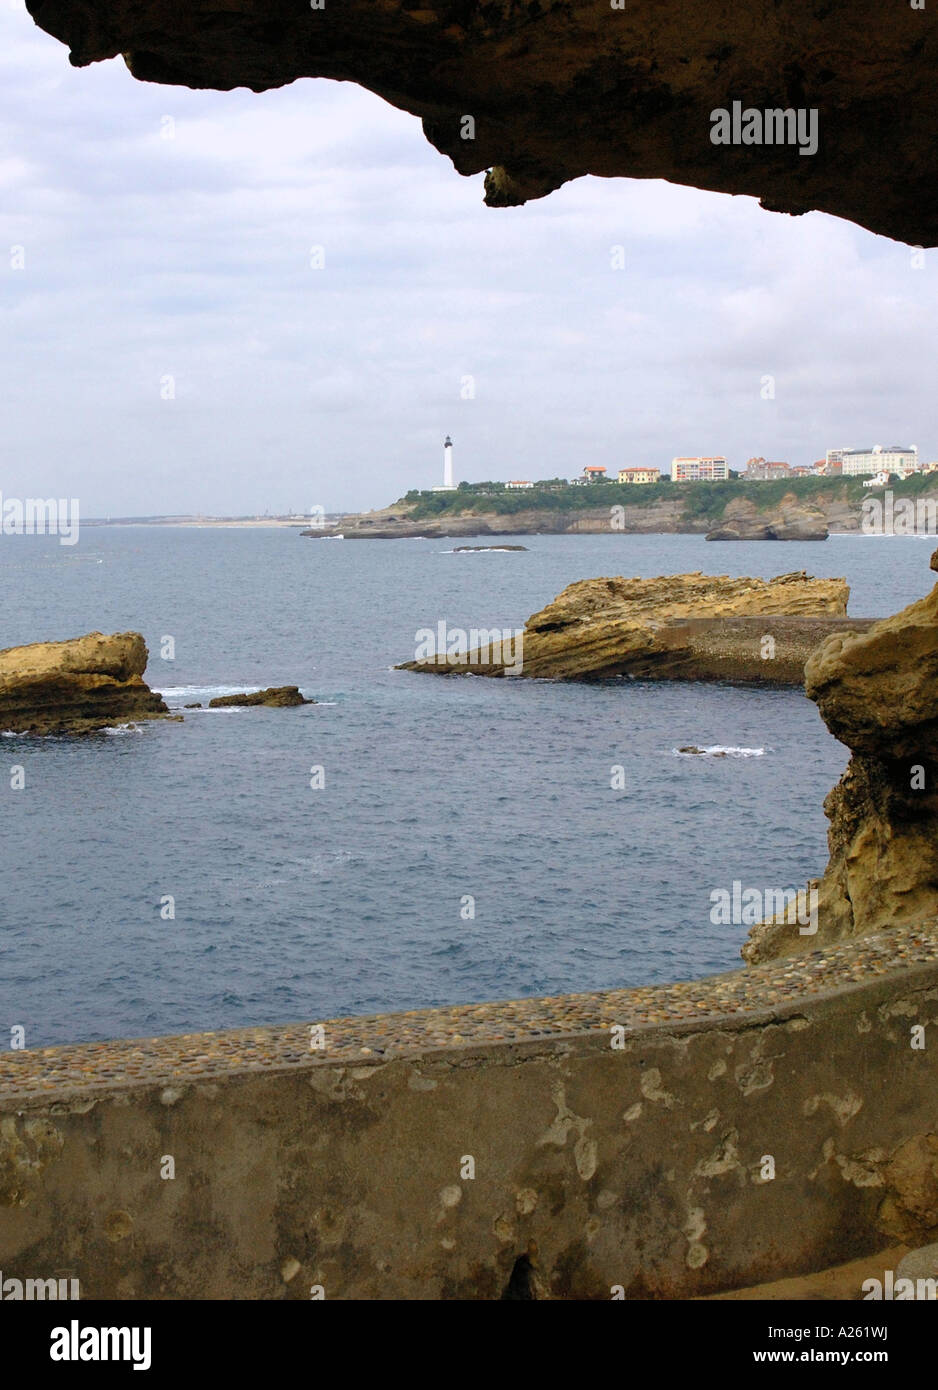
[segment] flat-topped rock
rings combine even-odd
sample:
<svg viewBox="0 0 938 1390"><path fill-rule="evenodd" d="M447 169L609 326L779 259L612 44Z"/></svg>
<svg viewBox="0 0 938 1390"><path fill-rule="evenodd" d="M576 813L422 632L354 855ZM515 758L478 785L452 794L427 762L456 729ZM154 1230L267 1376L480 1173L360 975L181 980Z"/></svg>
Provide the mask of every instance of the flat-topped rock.
<svg viewBox="0 0 938 1390"><path fill-rule="evenodd" d="M400 668L435 674L521 675L536 678L593 680L621 676L649 679L732 680L782 685L801 684L807 657L833 632L864 630L871 622L846 618L848 587L844 579L814 579L801 570L769 580L706 575L700 572L647 579L615 577L577 581L527 621L524 632L498 649L490 634L468 634L479 641L460 652L439 644L435 655L407 663Z"/></svg>
<svg viewBox="0 0 938 1390"><path fill-rule="evenodd" d="M79 638L63 641L37 643L0 650L0 730L34 734L91 733L121 722L149 719L170 713L159 694L151 691L142 678L147 665L148 650L141 634L132 631L107 635L95 632Z"/></svg>

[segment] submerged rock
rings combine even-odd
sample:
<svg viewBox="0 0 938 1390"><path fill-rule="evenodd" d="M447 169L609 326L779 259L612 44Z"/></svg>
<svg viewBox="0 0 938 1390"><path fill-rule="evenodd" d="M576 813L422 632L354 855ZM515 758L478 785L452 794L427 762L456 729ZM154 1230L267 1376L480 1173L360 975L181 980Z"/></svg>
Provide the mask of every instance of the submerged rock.
<svg viewBox="0 0 938 1390"><path fill-rule="evenodd" d="M690 573L649 579L603 578L572 583L550 604L529 619L523 633L499 649L492 634L466 634L476 642L454 656L447 645L435 656L406 663L399 668L437 674L469 673L499 676L514 674L536 678L593 680L621 676L646 679L733 680L778 685L800 685L808 656L832 631L863 630L871 622L846 618L848 587L843 579L813 579L801 571L766 580Z"/></svg>
<svg viewBox="0 0 938 1390"><path fill-rule="evenodd" d="M454 547L454 553L475 552L508 551L526 552L528 548L522 545L510 544L504 545L472 546L460 546Z"/></svg>
<svg viewBox="0 0 938 1390"><path fill-rule="evenodd" d="M209 702L209 708L256 706L281 707L291 707L316 703L314 700L305 698L300 692L298 686L284 686L252 692L246 692L213 698Z"/></svg>
<svg viewBox="0 0 938 1390"><path fill-rule="evenodd" d="M742 954L750 963L817 948L827 943L938 917L938 586L927 597L856 635L832 635L809 659L805 674L806 693L815 701L829 730L852 754L846 773L825 800L830 858L817 890L817 932L806 936L776 918L753 927Z"/></svg>
<svg viewBox="0 0 938 1390"><path fill-rule="evenodd" d="M0 726L2 730L34 734L89 733L130 721L140 721L170 714L159 693L152 692L142 679L149 653L142 636L134 631L107 635L95 632L72 640L37 643L0 650Z"/></svg>

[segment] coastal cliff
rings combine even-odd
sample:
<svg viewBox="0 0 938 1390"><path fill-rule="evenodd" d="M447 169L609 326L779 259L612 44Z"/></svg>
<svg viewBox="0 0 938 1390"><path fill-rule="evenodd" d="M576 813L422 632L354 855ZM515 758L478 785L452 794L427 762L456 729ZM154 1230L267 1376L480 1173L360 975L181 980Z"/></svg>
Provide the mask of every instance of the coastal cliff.
<svg viewBox="0 0 938 1390"><path fill-rule="evenodd" d="M831 636L809 659L805 673L805 692L816 702L829 731L852 751L844 777L824 801L829 822L829 863L817 887L817 933L804 936L776 917L753 928L742 953L753 964L854 937L938 917L938 586L928 596L859 634ZM930 566L938 570L938 551Z"/></svg>
<svg viewBox="0 0 938 1390"><path fill-rule="evenodd" d="M142 636L134 631L107 635L95 632L76 639L13 647L0 651L0 730L34 734L91 733L121 722L145 720L170 713L160 695L151 691L142 678L147 665L148 650Z"/></svg>
<svg viewBox="0 0 938 1390"><path fill-rule="evenodd" d="M685 534L706 536L709 540L825 540L829 534L857 534L864 526L864 498L883 496L864 479L806 478L783 482L751 482L737 478L722 482L662 483L638 486L606 483L583 486L537 485L526 491L509 490L500 484L476 484L448 493L412 492L389 507L344 516L338 521L307 528L300 533L306 538L383 539L445 538L546 534ZM890 484L894 496L938 507L938 481L929 474Z"/></svg>
<svg viewBox="0 0 938 1390"><path fill-rule="evenodd" d="M719 679L753 681L776 685L800 685L808 656L834 631L861 631L871 623L845 617L849 589L844 579L813 579L801 571L766 580L690 573L649 579L601 578L574 582L540 612L533 614L508 651L493 652L489 634L480 635L487 645L454 652L444 648L428 658L411 661L398 668L432 674L520 675L537 679L588 680L626 675L650 679Z"/></svg>

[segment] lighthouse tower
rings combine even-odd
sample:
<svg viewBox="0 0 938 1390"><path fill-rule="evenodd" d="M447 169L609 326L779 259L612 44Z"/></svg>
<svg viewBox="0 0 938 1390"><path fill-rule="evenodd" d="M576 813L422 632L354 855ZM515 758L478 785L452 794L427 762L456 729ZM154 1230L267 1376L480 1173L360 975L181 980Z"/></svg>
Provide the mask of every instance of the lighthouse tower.
<svg viewBox="0 0 938 1390"><path fill-rule="evenodd" d="M442 484L433 488L432 492L447 492L457 490L453 481L453 444L451 439L448 435L444 442L444 480Z"/></svg>

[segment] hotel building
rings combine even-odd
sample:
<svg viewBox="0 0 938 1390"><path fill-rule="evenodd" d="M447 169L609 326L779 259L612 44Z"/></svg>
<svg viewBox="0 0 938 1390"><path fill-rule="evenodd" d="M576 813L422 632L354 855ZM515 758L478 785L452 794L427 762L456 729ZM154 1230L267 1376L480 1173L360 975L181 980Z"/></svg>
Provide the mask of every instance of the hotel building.
<svg viewBox="0 0 938 1390"><path fill-rule="evenodd" d="M695 457L677 457L672 460L671 469L672 481L713 481L728 480L729 472L726 459L722 456L697 456Z"/></svg>
<svg viewBox="0 0 938 1390"><path fill-rule="evenodd" d="M885 447L877 445L870 449L830 451L828 456L840 454L842 458L842 472L844 476L868 476L882 472L893 473L919 472L919 464L917 446L891 446Z"/></svg>

